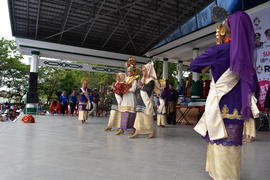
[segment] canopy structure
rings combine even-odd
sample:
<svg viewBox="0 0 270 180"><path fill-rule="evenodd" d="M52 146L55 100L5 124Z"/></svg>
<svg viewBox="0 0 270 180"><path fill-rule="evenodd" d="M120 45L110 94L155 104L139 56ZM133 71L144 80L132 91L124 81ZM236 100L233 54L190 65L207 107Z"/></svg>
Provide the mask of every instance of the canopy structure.
<svg viewBox="0 0 270 180"><path fill-rule="evenodd" d="M186 0L174 0L170 1L164 0L56 0L8 0L13 35L17 38L22 38L52 43L68 45L76 47L106 51L123 54L141 56L171 32L178 26L184 23L214 0L198 0L194 1Z"/></svg>
<svg viewBox="0 0 270 180"><path fill-rule="evenodd" d="M32 55L32 52L35 51L39 52L39 56L43 57L59 59L66 60L92 63L95 64L114 66L119 67L123 67L125 63L130 56L130 55L123 54L105 51L91 49L78 47L74 46L60 44L28 39L20 38L16 38L16 42L22 54L27 55ZM144 64L151 60L151 58L149 58L138 56L134 56L136 59L138 64Z"/></svg>
<svg viewBox="0 0 270 180"><path fill-rule="evenodd" d="M29 91L27 95L27 112L36 112L36 108L38 100L37 89L38 66L40 57L64 60L78 61L113 66L122 67L127 59L132 55L137 59L138 64L143 64L148 62L151 58L142 57L147 51L153 47L177 27L183 24L214 0L198 0L194 1L186 0L174 0L170 1L164 0L56 0L8 0L9 10L13 36L15 36L17 44L23 55L32 55L30 72ZM164 79L167 79L168 73L168 67L165 62L164 71Z"/></svg>
<svg viewBox="0 0 270 180"><path fill-rule="evenodd" d="M161 59L167 58L171 62L177 63L179 60L183 61L184 65L189 65L190 61L202 52L203 52L208 48L216 44L215 34L216 32L216 26L212 20L211 15L212 8L217 5L225 8L228 12L232 13L239 10L245 11L249 14L252 14L256 12L259 12L266 8L270 8L270 4L269 0L259 0L255 1L249 0L215 0L204 9L197 14L187 22L183 25L178 27L173 33L169 35L155 47L150 50L146 53L147 57Z"/></svg>

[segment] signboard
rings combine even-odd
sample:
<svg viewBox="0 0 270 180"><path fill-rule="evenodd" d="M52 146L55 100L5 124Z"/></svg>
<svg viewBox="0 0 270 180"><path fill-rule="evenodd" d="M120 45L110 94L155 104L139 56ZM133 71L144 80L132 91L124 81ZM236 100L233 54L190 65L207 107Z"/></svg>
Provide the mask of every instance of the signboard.
<svg viewBox="0 0 270 180"><path fill-rule="evenodd" d="M45 67L52 67L66 69L70 69L83 71L98 72L113 74L121 72L125 72L125 70L120 68L116 68L101 66L94 66L86 64L76 64L60 61L54 61L50 60L40 59L39 61L39 65Z"/></svg>
<svg viewBox="0 0 270 180"><path fill-rule="evenodd" d="M264 110L264 104L265 98L267 91L270 86L270 20L269 22L270 16L270 12L269 8L265 8L265 9L250 15L254 28L256 35L257 59L256 63L257 75L259 82L260 87L260 91L259 102L260 110Z"/></svg>

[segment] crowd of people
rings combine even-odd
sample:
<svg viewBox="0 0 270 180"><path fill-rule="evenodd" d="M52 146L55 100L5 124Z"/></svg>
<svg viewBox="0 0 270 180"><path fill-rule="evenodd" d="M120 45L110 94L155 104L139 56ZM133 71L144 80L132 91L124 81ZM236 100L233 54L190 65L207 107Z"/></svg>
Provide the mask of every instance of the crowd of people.
<svg viewBox="0 0 270 180"><path fill-rule="evenodd" d="M18 104L14 103L4 102L6 103L0 104L0 122L10 122L15 120L22 111L24 107L23 103Z"/></svg>
<svg viewBox="0 0 270 180"><path fill-rule="evenodd" d="M51 101L49 108L49 113L53 115L57 114L60 115L70 115L74 116L79 114L79 98L81 93L81 89L77 90L74 90L69 96L64 90L57 100L55 99ZM92 89L88 89L87 94L90 103L92 107L91 111L88 115L100 117L103 116L108 116L110 108L111 101L110 93L106 91L104 92L106 93L101 93L96 89L90 90Z"/></svg>

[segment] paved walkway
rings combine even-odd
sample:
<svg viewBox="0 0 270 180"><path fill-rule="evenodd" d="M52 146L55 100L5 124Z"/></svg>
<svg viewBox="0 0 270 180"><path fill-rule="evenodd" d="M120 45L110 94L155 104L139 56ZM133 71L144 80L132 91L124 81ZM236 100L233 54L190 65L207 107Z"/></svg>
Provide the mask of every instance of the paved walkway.
<svg viewBox="0 0 270 180"><path fill-rule="evenodd" d="M15 123L0 123L0 160L1 164L0 173L0 180L208 180L210 179L204 170L206 147L206 143L193 131L191 126L180 126L157 129L157 138L153 139L140 138L136 139L128 139L127 135L116 136L111 132L104 132L102 128L106 128L107 118L98 118L90 119L86 124L82 125L73 117L51 116L38 116L36 124L24 124L19 121ZM270 174L270 133L259 134L256 141L251 144L246 144L243 146L242 173L242 180L269 180Z"/></svg>

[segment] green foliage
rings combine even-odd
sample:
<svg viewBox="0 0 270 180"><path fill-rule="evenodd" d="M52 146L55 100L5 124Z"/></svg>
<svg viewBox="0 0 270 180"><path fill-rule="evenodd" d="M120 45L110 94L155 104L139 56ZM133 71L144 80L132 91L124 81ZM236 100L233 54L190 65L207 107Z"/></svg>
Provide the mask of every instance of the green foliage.
<svg viewBox="0 0 270 180"><path fill-rule="evenodd" d="M0 42L0 87L4 88L5 93L1 93L0 96L6 98L10 101L12 99L16 99L14 100L20 101L22 97L26 92L26 87L28 82L28 78L29 66L28 66L24 64L19 61L23 58L17 49L15 42L15 41L11 40L7 40L1 37Z"/></svg>
<svg viewBox="0 0 270 180"><path fill-rule="evenodd" d="M175 88L177 84L176 73L177 73L176 64L174 63L170 63L169 61L168 66L168 79L170 83L171 81L174 85ZM155 61L155 63L154 64L157 75L158 80L159 79L162 79L163 69L163 62L161 61Z"/></svg>
<svg viewBox="0 0 270 180"><path fill-rule="evenodd" d="M116 77L112 74L92 72L80 71L75 70L59 69L48 67L43 67L39 69L39 97L43 100L44 100L48 103L53 99L57 99L59 95L60 95L62 91L65 91L68 95L72 93L73 90L77 90L81 87L81 83L80 82L83 77L88 77L90 80L89 84L89 88L93 89L102 87L102 89L105 93L107 87L112 84Z"/></svg>

